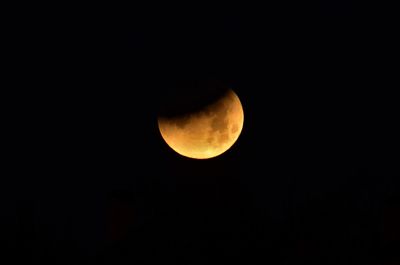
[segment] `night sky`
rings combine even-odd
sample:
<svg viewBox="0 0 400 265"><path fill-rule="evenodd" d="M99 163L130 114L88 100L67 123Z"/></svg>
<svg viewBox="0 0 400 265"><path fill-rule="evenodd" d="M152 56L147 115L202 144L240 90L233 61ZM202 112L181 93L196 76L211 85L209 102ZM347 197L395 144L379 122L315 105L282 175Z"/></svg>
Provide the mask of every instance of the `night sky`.
<svg viewBox="0 0 400 265"><path fill-rule="evenodd" d="M118 10L103 8L73 13L57 11L37 26L27 25L26 35L18 46L24 53L26 76L20 77L33 88L18 95L26 108L15 108L19 118L15 136L19 139L10 157L17 157L10 180L6 180L1 193L2 235L4 257L23 264L273 264L400 264L400 233L399 158L398 101L393 90L398 87L390 78L394 71L389 65L392 57L390 49L394 39L388 17L378 16L373 7L362 7L345 0L310 4L283 2L250 7L237 5L221 6L134 6ZM235 145L221 156L208 160L194 160L177 155L162 139L157 126L157 115L164 104L182 101L186 106L185 96L215 88L198 85L217 82L233 89L242 101L245 118L243 130Z"/></svg>

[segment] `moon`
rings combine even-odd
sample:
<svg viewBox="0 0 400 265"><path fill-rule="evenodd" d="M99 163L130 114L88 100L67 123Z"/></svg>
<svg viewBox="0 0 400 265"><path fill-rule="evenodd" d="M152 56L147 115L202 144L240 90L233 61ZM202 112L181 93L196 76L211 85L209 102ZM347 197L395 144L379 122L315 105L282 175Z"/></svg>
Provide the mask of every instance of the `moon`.
<svg viewBox="0 0 400 265"><path fill-rule="evenodd" d="M171 148L179 154L183 156L195 159L206 159L218 156L225 152L232 147L239 137L243 128L244 116L242 105L236 93L231 88L227 92L213 102L194 112L171 118L158 116L158 126L162 137L168 145Z"/></svg>

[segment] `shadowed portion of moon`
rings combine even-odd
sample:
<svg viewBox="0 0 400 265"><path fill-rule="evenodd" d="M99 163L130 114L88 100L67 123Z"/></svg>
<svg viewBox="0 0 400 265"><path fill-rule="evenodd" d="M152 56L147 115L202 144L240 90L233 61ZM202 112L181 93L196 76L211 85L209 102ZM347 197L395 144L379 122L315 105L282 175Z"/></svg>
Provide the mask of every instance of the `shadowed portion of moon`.
<svg viewBox="0 0 400 265"><path fill-rule="evenodd" d="M188 108L184 109L185 104L180 104L181 110L175 108L170 108L166 114L159 116L158 122L160 131L162 136L168 145L174 150L180 154L192 158L203 159L217 156L228 150L237 140L242 130L244 118L242 106L238 97L231 89L226 89L222 90L216 90L212 93L205 96L202 94L189 104L187 104Z"/></svg>
<svg viewBox="0 0 400 265"><path fill-rule="evenodd" d="M160 109L158 111L159 116L166 118L180 118L191 113L196 113L200 111L208 111L203 108L214 103L223 97L229 90L227 86L221 82L215 81L181 81L181 82L173 84L165 90L163 95L161 95L162 99L159 105ZM182 126L186 120L182 120Z"/></svg>

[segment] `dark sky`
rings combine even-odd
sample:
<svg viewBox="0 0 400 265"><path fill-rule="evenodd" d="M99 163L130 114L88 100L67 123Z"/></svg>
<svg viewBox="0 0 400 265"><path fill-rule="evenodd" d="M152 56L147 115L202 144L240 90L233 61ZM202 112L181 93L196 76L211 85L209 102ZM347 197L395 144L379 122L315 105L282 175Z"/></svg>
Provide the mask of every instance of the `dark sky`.
<svg viewBox="0 0 400 265"><path fill-rule="evenodd" d="M5 252L16 261L26 264L351 264L394 264L398 261L400 211L398 155L397 102L393 89L397 87L390 78L394 72L389 65L392 40L389 18L379 17L372 7L361 7L350 1L321 1L315 4L289 3L268 3L263 7L233 6L134 6L116 11L110 8L90 9L80 12L56 12L36 25L25 24L26 33L17 48L22 51L28 73L23 79L37 89L18 95L27 108L17 109L22 129L15 132L19 140L14 156L20 158L13 168L12 179L3 185L2 204ZM214 159L201 161L185 158L175 153L163 142L156 125L159 107L184 89L188 95L197 84L211 80L218 81L235 90L242 102L245 115L244 129L239 139L229 151Z"/></svg>

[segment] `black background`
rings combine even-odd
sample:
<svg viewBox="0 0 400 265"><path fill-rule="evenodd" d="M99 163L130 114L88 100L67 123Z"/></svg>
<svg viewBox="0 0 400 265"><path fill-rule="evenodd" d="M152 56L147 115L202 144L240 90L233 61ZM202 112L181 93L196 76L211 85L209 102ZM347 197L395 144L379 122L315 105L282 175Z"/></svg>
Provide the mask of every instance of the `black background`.
<svg viewBox="0 0 400 265"><path fill-rule="evenodd" d="M394 73L392 48L394 44L391 17L383 14L377 8L348 1L321 1L311 4L274 2L252 7L231 4L226 6L170 5L115 7L58 7L21 23L20 41L15 41L18 57L13 63L25 71L15 77L18 104L9 112L18 114L11 131L16 137L10 158L19 158L12 165L10 180L5 180L2 202L5 257L27 264L381 264L394 264L398 261L400 211L398 188L398 137ZM241 137L230 150L215 159L201 161L185 158L173 152L161 138L157 125L158 110L165 101L182 91L183 84L193 84L214 79L233 89L241 99L246 117ZM19 89L19 83L31 89Z"/></svg>

